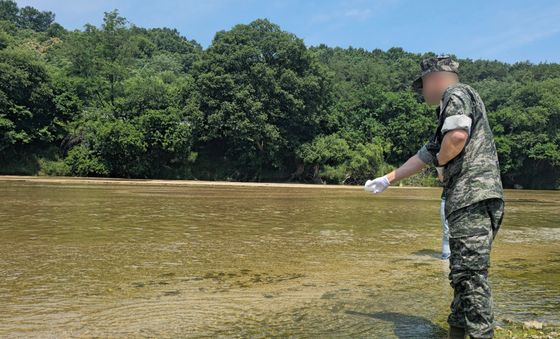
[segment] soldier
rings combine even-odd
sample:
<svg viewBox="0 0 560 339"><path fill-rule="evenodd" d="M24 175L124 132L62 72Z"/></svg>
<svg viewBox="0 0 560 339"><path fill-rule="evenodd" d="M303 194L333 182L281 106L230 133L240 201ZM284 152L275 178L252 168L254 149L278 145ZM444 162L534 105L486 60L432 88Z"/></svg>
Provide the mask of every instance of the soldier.
<svg viewBox="0 0 560 339"><path fill-rule="evenodd" d="M430 140L399 168L381 177L367 181L364 188L374 193L383 192L390 184L419 172L428 164L432 164L443 173L444 195L446 199L444 211L448 222L451 254L449 261L450 272L449 274L450 284L454 290L454 298L450 306L451 312L447 320L450 326L449 333L450 338L463 338L466 334L473 338L492 338L495 325L492 307L491 291L487 276L490 263L490 254L492 243L501 225L504 213L503 193L497 154L491 130L487 118L484 104L476 91L468 85L460 83L458 77L458 63L446 55L427 59L421 62L422 75L412 83L415 90L422 91L425 101L431 105L438 105L436 112L438 127Z"/></svg>

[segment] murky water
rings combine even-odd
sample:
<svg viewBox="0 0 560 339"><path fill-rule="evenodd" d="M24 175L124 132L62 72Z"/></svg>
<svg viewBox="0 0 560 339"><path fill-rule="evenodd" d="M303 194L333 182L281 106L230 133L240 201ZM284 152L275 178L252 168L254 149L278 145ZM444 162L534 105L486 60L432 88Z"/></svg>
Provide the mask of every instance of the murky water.
<svg viewBox="0 0 560 339"><path fill-rule="evenodd" d="M0 181L0 337L95 336L153 336L157 337L198 336L277 336L334 337L338 336L411 337L437 337L442 335L452 293L447 278L447 262L440 260L439 189L390 189L378 197L356 189L281 187L112 185L86 184L55 184ZM560 325L560 192L528 191L508 191L506 197L506 216L493 250L491 275L497 319L529 320L534 319Z"/></svg>

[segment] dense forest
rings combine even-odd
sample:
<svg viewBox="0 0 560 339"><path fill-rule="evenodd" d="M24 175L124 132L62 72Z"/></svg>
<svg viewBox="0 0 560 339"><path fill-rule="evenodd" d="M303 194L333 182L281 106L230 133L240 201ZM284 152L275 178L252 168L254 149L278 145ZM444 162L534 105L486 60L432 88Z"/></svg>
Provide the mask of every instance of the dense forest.
<svg viewBox="0 0 560 339"><path fill-rule="evenodd" d="M398 48L369 50L305 45L303 40L265 19L237 25L229 30L217 32L207 49L171 28L143 28L130 23L116 11L106 12L101 27L87 24L80 30L67 30L55 21L55 14L28 7L20 7L12 0L0 0L0 174L93 176L248 181L282 181L359 184L400 164L417 151L434 129L436 118L434 107L427 106L409 86L419 72L419 61L435 53L413 54ZM459 59L461 80L478 90L485 102L498 149L504 187L514 187L558 189L560 185L560 64L520 62L513 64L496 61ZM433 168L404 184L436 185Z"/></svg>

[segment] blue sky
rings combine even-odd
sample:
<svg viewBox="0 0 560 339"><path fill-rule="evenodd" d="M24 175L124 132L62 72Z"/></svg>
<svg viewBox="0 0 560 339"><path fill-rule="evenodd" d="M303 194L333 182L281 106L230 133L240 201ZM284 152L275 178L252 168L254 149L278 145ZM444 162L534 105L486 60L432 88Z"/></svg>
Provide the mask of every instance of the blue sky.
<svg viewBox="0 0 560 339"><path fill-rule="evenodd" d="M418 53L430 51L437 53L450 53L462 58L501 60L511 63L528 60L532 62L560 62L560 1L554 0L465 1L361 0L336 1L256 0L161 0L157 1L131 0L22 0L17 2L20 7L30 5L41 10L49 10L55 12L57 22L70 29L81 29L85 23L100 25L104 11L116 9L132 23L144 27L174 27L189 39L194 39L206 47L210 44L215 33L220 30L227 30L237 23L248 23L257 18L267 18L281 27L303 39L308 46L323 43L330 46L359 47L367 49L401 47L407 51Z"/></svg>

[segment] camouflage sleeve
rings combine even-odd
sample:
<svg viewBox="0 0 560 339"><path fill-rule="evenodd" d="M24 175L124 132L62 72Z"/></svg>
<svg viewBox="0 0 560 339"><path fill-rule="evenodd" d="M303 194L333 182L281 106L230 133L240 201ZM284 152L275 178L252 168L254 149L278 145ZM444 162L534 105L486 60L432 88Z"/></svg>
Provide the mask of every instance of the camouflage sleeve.
<svg viewBox="0 0 560 339"><path fill-rule="evenodd" d="M472 124L472 118L473 114L470 96L462 91L453 91L446 100L446 104L442 113L445 120L440 133L444 134L448 131L456 129L462 129L470 133L470 129Z"/></svg>
<svg viewBox="0 0 560 339"><path fill-rule="evenodd" d="M426 144L424 144L416 153L418 156L424 163L429 164L433 163L434 158L432 154L427 150Z"/></svg>

